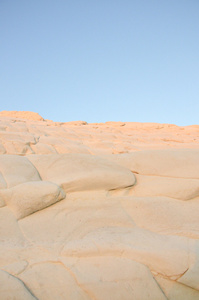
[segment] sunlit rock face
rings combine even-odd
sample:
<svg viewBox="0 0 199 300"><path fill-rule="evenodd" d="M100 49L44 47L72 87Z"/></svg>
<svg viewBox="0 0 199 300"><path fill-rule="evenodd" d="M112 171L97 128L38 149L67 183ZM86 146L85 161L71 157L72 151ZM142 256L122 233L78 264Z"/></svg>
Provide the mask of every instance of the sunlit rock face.
<svg viewBox="0 0 199 300"><path fill-rule="evenodd" d="M88 124L83 121L61 123L45 120L37 114L29 112L1 112L0 117L0 299L5 300L37 299L42 300L159 300L163 299L180 300L199 299L199 126L180 127L166 124L108 122L97 124Z"/></svg>

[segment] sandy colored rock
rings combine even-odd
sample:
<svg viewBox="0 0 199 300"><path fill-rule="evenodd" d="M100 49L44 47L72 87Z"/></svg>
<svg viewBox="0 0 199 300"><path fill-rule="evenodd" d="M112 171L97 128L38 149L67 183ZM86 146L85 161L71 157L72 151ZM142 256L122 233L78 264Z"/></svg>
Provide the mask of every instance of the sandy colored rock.
<svg viewBox="0 0 199 300"><path fill-rule="evenodd" d="M37 169L43 181L44 180L51 181L59 185L67 192L81 191L88 190L109 190L121 188L125 188L134 185L135 181L135 176L129 169L121 167L116 164L102 158L89 155L79 154L66 154L62 155L54 155L42 156L33 155L28 157L31 162Z"/></svg>
<svg viewBox="0 0 199 300"><path fill-rule="evenodd" d="M155 278L158 283L168 299L173 300L185 300L189 299L191 300L195 300L199 299L199 292L182 284L180 284L175 281L169 280L160 276L156 276Z"/></svg>
<svg viewBox="0 0 199 300"><path fill-rule="evenodd" d="M44 262L46 263L37 264L32 266L28 269L23 272L19 277L26 284L30 287L37 299L52 300L56 299L65 300L75 299L80 300L89 300L90 298L86 291L82 287L77 284L76 280L69 270L68 270L59 262ZM49 281L47 274L51 277Z"/></svg>
<svg viewBox="0 0 199 300"><path fill-rule="evenodd" d="M192 150L184 149L180 150L172 149L168 149L166 150L154 150L140 151L134 152L130 154L112 155L104 156L108 159L124 167L131 169L131 171L140 174L145 175L162 176L167 177L186 178L199 179L199 150L197 149Z"/></svg>
<svg viewBox="0 0 199 300"><path fill-rule="evenodd" d="M27 241L20 229L19 225L15 217L8 207L2 207L0 210L0 243L2 248L2 250L4 246L13 247L18 246L18 247L22 246L22 247L27 245ZM2 261L5 257L1 257Z"/></svg>
<svg viewBox="0 0 199 300"><path fill-rule="evenodd" d="M3 300L9 300L13 299L20 300L22 299L27 300L35 300L37 299L31 292L24 284L22 281L15 277L11 275L4 271L1 271L0 269L0 298Z"/></svg>
<svg viewBox="0 0 199 300"><path fill-rule="evenodd" d="M199 125L181 127L171 124L117 122L95 123L89 124L83 121L65 122L56 122L45 120L37 114L29 112L0 112L0 299L15 300L37 299L42 300L59 299L68 300L159 300L166 299L173 300L198 299L199 295L199 147Z"/></svg>
<svg viewBox="0 0 199 300"><path fill-rule="evenodd" d="M102 300L115 299L131 300L132 299L167 299L164 295L147 267L129 259L114 257L102 257L91 257L81 258L73 261L63 258L62 261L67 268L70 268L78 283L94 297L94 299ZM125 272L121 272L121 270L125 270Z"/></svg>
<svg viewBox="0 0 199 300"><path fill-rule="evenodd" d="M19 118L29 120L40 121L44 121L44 120L38 113L27 111L1 111L0 114L0 116L3 116L15 118Z"/></svg>
<svg viewBox="0 0 199 300"><path fill-rule="evenodd" d="M30 181L39 181L40 179L39 173L26 157L23 157L15 155L0 155L0 171L3 176L4 180L5 181L8 188L15 186L19 184L24 183Z"/></svg>
<svg viewBox="0 0 199 300"><path fill-rule="evenodd" d="M88 153L96 155L120 154L131 153L142 150L145 151L157 149L194 149L198 150L198 140L199 126L188 126L182 127L169 124L125 122L112 122L87 124L85 121L63 122L55 122L48 120L43 121L43 118L31 112L0 112L0 135L1 139L0 148L0 154L15 154L22 155L35 154L64 153Z"/></svg>
<svg viewBox="0 0 199 300"><path fill-rule="evenodd" d="M0 189L5 189L7 186L6 182L1 172L0 175Z"/></svg>
<svg viewBox="0 0 199 300"><path fill-rule="evenodd" d="M33 213L41 210L65 198L65 192L57 185L50 182L42 181L35 181L33 182L29 182L18 185L10 189L0 191L0 196L4 197L4 200L7 205L13 212L17 219L23 218Z"/></svg>
<svg viewBox="0 0 199 300"><path fill-rule="evenodd" d="M114 227L105 228L101 228L90 232L82 238L72 240L65 245L61 253L62 256L75 256L79 257L86 256L114 255L119 257L120 256L133 259L136 261L146 265L152 270L168 277L176 276L177 278L189 269L189 254L194 251L195 244L193 240L188 245L188 239L183 237L178 237L162 235L138 228L130 228Z"/></svg>
<svg viewBox="0 0 199 300"><path fill-rule="evenodd" d="M199 241L197 240L195 244L195 251L190 257L190 266L186 273L178 279L178 283L179 282L187 286L189 286L193 288L194 289L199 291L199 282L198 278L199 270Z"/></svg>
<svg viewBox="0 0 199 300"><path fill-rule="evenodd" d="M199 239L199 225L198 221L199 209L199 200L194 200L186 202L182 202L171 198L159 197L122 197L118 197L123 208L131 217L134 221L137 226L155 232L167 235L186 236L193 239Z"/></svg>
<svg viewBox="0 0 199 300"><path fill-rule="evenodd" d="M4 271L5 271L11 275L17 276L18 275L24 271L28 266L28 262L24 260L19 260L21 261L17 261L13 263L7 265L2 268L3 270Z"/></svg>
<svg viewBox="0 0 199 300"><path fill-rule="evenodd" d="M130 189L128 195L135 196L147 197L154 196L159 196L168 197L181 200L189 200L195 198L199 196L199 179L176 178L159 176L150 176L136 174L136 185Z"/></svg>

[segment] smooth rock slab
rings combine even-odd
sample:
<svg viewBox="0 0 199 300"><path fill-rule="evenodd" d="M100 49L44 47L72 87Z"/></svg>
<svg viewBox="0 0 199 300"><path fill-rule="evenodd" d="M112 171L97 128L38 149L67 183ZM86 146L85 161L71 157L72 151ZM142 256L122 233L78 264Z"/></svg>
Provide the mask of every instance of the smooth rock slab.
<svg viewBox="0 0 199 300"><path fill-rule="evenodd" d="M199 179L199 149L162 149L160 150L150 150L140 151L124 154L108 155L104 155L104 157L124 167L128 168L133 172L145 175L151 175L182 178L186 178Z"/></svg>
<svg viewBox="0 0 199 300"><path fill-rule="evenodd" d="M78 283L86 289L94 297L90 299L103 300L108 300L112 299L117 300L152 300L156 299L161 300L166 300L166 298L159 287L157 283L154 279L149 269L143 265L130 259L114 257L114 256L103 257L97 256L99 257L89 257L70 260L72 259L62 258L62 261L67 268L73 273Z"/></svg>
<svg viewBox="0 0 199 300"><path fill-rule="evenodd" d="M197 291L191 288L186 286L187 285L179 284L179 283L175 281L169 280L160 276L155 276L155 278L158 283L165 294L168 300L198 300L199 298L199 291Z"/></svg>
<svg viewBox="0 0 199 300"><path fill-rule="evenodd" d="M57 300L55 299L64 300L91 300L91 299L85 290L80 286L78 286L77 282L73 275L70 272L62 263L58 262L46 262L37 264L31 266L21 274L19 276L20 279L23 280L26 285L28 285L39 300Z"/></svg>
<svg viewBox="0 0 199 300"><path fill-rule="evenodd" d="M199 212L199 200L181 201L170 198L164 197L136 197L128 196L126 197L118 197L124 209L134 221L138 227L144 228L148 230L162 234L169 235L185 236L191 238L195 239L199 239L199 224L198 220Z"/></svg>
<svg viewBox="0 0 199 300"><path fill-rule="evenodd" d="M34 165L37 169L42 179L43 180L50 181L55 183L59 185L67 192L81 191L90 190L109 190L121 188L125 188L134 185L135 181L135 176L129 169L119 166L116 164L102 158L84 154L68 154L58 155L32 155L28 156L29 159Z"/></svg>
<svg viewBox="0 0 199 300"><path fill-rule="evenodd" d="M136 175L137 182L135 186L129 191L128 195L135 196L149 197L150 196L162 196L169 197L181 200L189 200L199 196L199 179L176 178L167 177L153 176L140 175Z"/></svg>
<svg viewBox="0 0 199 300"><path fill-rule="evenodd" d="M191 252L194 253L195 242L183 237L162 235L139 228L119 228L113 227L101 228L90 232L80 239L76 239L72 240L66 244L61 252L62 256L86 257L93 256L107 256L114 255L120 257L120 256L132 259L148 266L152 270L167 277L177 278L189 269L189 257Z"/></svg>

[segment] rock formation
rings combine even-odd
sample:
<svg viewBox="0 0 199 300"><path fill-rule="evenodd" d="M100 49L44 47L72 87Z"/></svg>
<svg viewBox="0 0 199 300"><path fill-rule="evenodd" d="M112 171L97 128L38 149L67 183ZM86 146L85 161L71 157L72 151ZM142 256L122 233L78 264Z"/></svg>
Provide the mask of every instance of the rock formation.
<svg viewBox="0 0 199 300"><path fill-rule="evenodd" d="M199 300L199 126L179 127L175 125L150 123L131 123L113 122L89 124L83 121L61 123L45 120L37 114L28 112L1 112L0 118L0 299L5 300L58 300L160 300L164 299L175 300Z"/></svg>

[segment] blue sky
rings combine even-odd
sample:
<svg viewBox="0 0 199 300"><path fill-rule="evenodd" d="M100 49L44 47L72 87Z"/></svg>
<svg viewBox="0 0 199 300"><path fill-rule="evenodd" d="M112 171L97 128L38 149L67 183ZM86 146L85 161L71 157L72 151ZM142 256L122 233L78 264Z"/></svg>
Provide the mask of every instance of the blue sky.
<svg viewBox="0 0 199 300"><path fill-rule="evenodd" d="M58 0L54 1L50 0L31 1L23 0L0 0L0 78L1 82L0 95L0 110L25 110L37 112L47 119L58 121L84 120L88 122L123 121L173 123L179 125L199 124L199 0L193 0Z"/></svg>

